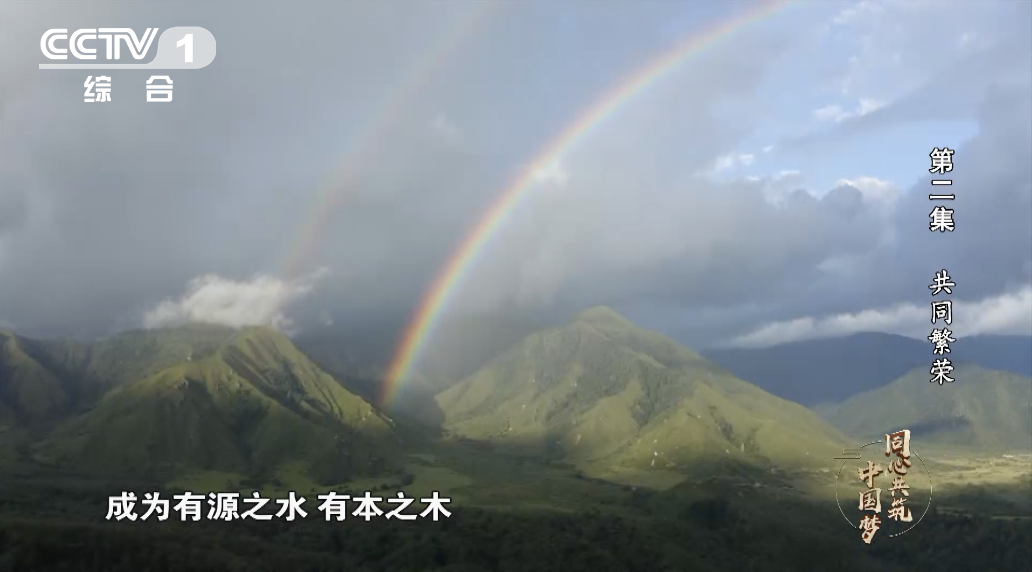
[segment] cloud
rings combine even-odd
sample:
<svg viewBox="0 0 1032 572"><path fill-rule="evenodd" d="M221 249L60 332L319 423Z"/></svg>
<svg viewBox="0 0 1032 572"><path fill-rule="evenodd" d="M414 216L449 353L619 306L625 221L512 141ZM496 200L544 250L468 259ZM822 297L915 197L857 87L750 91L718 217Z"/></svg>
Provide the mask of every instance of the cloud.
<svg viewBox="0 0 1032 572"><path fill-rule="evenodd" d="M824 121L841 121L841 119L845 117L846 113L839 104L833 104L814 110L813 115L818 119Z"/></svg>
<svg viewBox="0 0 1032 572"><path fill-rule="evenodd" d="M875 94L880 100L891 101L923 84L933 76L942 75L936 83L956 89L963 86L951 82L959 75L969 76L970 71L959 72L962 57L1017 35L1027 34L1028 3L957 3L944 10L941 3L930 0L885 1L868 0L848 5L833 18L827 50L841 58L832 82L842 94ZM977 41L978 37L986 37L987 41Z"/></svg>
<svg viewBox="0 0 1032 572"><path fill-rule="evenodd" d="M262 325L283 329L291 327L292 323L284 314L286 308L311 293L317 281L326 274L324 270L297 280L285 281L274 277L260 275L246 281L237 281L214 275L201 276L190 281L184 294L177 300L166 299L144 315L142 324L147 328L157 328L186 323L204 323L235 327Z"/></svg>
<svg viewBox="0 0 1032 572"><path fill-rule="evenodd" d="M750 332L727 341L724 345L734 347L763 347L802 340L842 336L863 332L879 332L899 334L921 339L927 336L933 327L942 327L942 322L937 326L931 325L931 304L925 305L906 303L885 308L871 309L822 317L809 316L766 324ZM1032 335L1032 284L1023 288L974 302L958 300L953 304L954 319L950 328L957 337L985 334L1009 334Z"/></svg>
<svg viewBox="0 0 1032 572"><path fill-rule="evenodd" d="M838 123L867 115L883 107L886 104L867 98L861 98L855 109L849 111L845 110L838 104L829 105L816 110L812 113L818 120Z"/></svg>
<svg viewBox="0 0 1032 572"><path fill-rule="evenodd" d="M867 19L871 19L875 16L882 13L882 2L874 0L865 0L848 5L836 14L832 21L835 26L841 26L854 23L859 20Z"/></svg>
<svg viewBox="0 0 1032 572"><path fill-rule="evenodd" d="M865 198L873 202L885 204L891 204L897 200L901 194L901 189L893 182L884 180L871 176L862 176L850 179L844 178L837 181L836 186L847 185L857 189L862 193Z"/></svg>
<svg viewBox="0 0 1032 572"><path fill-rule="evenodd" d="M753 164L755 160L755 154L750 154L729 153L717 157L712 163L709 168L699 174L706 174L715 175L735 168L741 166L747 167Z"/></svg>
<svg viewBox="0 0 1032 572"><path fill-rule="evenodd" d="M2 181L0 181L0 236L16 229L24 224L27 218L27 207L25 196L21 193L16 191L5 189Z"/></svg>
<svg viewBox="0 0 1032 572"><path fill-rule="evenodd" d="M23 202L0 213L0 313L39 335L98 335L123 327L200 318L232 323L320 324L328 314L336 325L363 328L404 322L437 276L513 180L528 175L518 168L602 96L670 45L650 32L684 6L661 2L631 12L617 3L579 3L569 8L585 25L572 45L519 3L442 58L426 52L477 3L445 0L429 3L306 3L300 7L263 3L244 14L230 7L138 2L68 9L67 28L104 20L203 21L227 48L210 67L184 75L182 100L158 110L131 98L132 74L114 77L117 101L104 108L81 104L81 78L36 70L39 31L52 25L48 11L30 3L0 5L0 202ZM985 13L1005 11L958 5L948 10L909 8L900 2L842 17L814 49L793 50L814 21L830 22L827 8L799 7L786 28L761 26L737 31L736 39L689 57L585 131L558 161L544 167L484 241L447 307L452 314L469 310L562 315L591 304L652 305L650 328L696 330L702 344L800 316L829 316L920 301L914 287L943 264L963 282L964 297L977 300L1032 281L1028 111L1027 45L990 32ZM902 193L890 183L910 176L860 154L902 153L897 128L919 121L958 117L979 121L978 137L957 151L958 226L952 236L928 236L926 181ZM335 269L303 294L284 268L302 275L321 266ZM962 54L955 39L968 30L996 43ZM826 98L847 75L866 100ZM253 95L253 77L281 86L272 99ZM827 102L841 105L825 124L812 121L812 110ZM836 148L866 132L869 147ZM811 127L816 135L800 141L780 137ZM262 34L274 25L283 40L271 45ZM826 64L828 87L811 83Z"/></svg>
<svg viewBox="0 0 1032 572"><path fill-rule="evenodd" d="M569 179L569 174L560 160L555 160L548 164L534 169L532 177L537 184L546 184L561 187L565 185Z"/></svg>
<svg viewBox="0 0 1032 572"><path fill-rule="evenodd" d="M777 205L781 204L796 191L802 189L803 178L802 173L796 169L785 169L765 176L751 175L744 178L748 183L758 185L761 189L768 202Z"/></svg>

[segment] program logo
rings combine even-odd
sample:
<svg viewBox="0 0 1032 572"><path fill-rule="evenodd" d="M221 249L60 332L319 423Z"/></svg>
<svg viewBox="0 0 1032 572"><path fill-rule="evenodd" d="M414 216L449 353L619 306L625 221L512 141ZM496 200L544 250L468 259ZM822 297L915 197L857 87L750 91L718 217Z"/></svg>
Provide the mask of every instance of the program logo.
<svg viewBox="0 0 1032 572"><path fill-rule="evenodd" d="M141 34L130 28L85 28L72 31L64 28L48 29L40 38L40 50L45 58L52 61L63 61L67 63L40 63L38 69L197 69L205 67L213 61L216 53L216 43L213 35L206 29L199 27L175 27L164 30L159 36L159 28L145 28ZM149 63L122 63L123 49L136 61L147 59L152 50L154 38L158 38L156 53ZM100 59L101 52L105 59Z"/></svg>
<svg viewBox="0 0 1032 572"><path fill-rule="evenodd" d="M861 531L861 540L869 545L879 532L887 538L899 536L917 527L930 508L933 490L930 473L923 459L910 448L911 432L905 429L886 434L884 440L868 443L857 449L846 449L837 459L843 460L836 477L835 494L840 512L851 527ZM911 456L921 462L921 470L912 470ZM884 448L876 447L884 442Z"/></svg>

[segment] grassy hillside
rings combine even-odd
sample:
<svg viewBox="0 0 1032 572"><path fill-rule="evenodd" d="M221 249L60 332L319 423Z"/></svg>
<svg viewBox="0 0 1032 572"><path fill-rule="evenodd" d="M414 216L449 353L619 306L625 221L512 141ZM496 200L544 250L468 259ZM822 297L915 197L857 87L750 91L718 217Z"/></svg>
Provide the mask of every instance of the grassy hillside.
<svg viewBox="0 0 1032 572"><path fill-rule="evenodd" d="M916 440L937 443L953 447L980 447L995 450L1018 450L1027 452L1032 438L1032 379L1004 372L989 370L973 365L957 366L952 375L957 382L941 386L931 383L927 367L916 369L886 386L854 396L838 406L826 411L826 417L845 433L861 438L881 436L888 428L910 428Z"/></svg>
<svg viewBox="0 0 1032 572"><path fill-rule="evenodd" d="M4 337L2 359L5 414L17 430L28 414L60 424L35 451L38 463L0 464L0 570L317 570L442 572L475 571L798 571L1023 570L1030 550L1028 458L952 460L965 485L962 497L942 484L954 477L937 469L936 502L916 533L864 545L834 508L834 471L767 472L769 462L790 469L829 462L842 446L838 432L802 406L774 397L660 335L639 329L607 309L596 307L563 326L534 333L457 386L438 395L450 431L471 439L411 441L398 446L394 424L311 362L281 334L265 329L226 330L181 328L114 336L96 347ZM242 491L254 489L280 499L290 490L307 497L308 517L297 521L176 522L105 522L107 496L122 491ZM452 516L437 523L428 519L324 522L314 497L329 489L354 494L368 491L422 498L435 491L450 499ZM101 398L84 397L79 386L106 388ZM405 473L372 475L397 461ZM993 480L1007 461L1011 477ZM238 476L268 477L254 486ZM64 402L36 398L64 394ZM972 375L958 370L958 384ZM167 474L191 473L170 481Z"/></svg>
<svg viewBox="0 0 1032 572"><path fill-rule="evenodd" d="M90 380L112 388L94 402L84 403L86 411L63 421L38 448L38 460L90 472L109 472L165 477L186 471L213 470L264 476L289 463L299 463L316 481L339 482L357 474L376 473L388 461L382 452L392 433L391 422L308 360L285 336L266 328L239 330L187 328L126 334L105 340L89 350L85 363ZM32 386L49 387L57 382L33 369Z"/></svg>
<svg viewBox="0 0 1032 572"><path fill-rule="evenodd" d="M547 329L531 335L462 382L438 395L437 401L445 415L445 429L452 434L473 439L486 439L518 448L534 447L586 466L605 466L610 470L637 469L683 472L710 470L713 463L802 465L825 464L841 448L839 432L806 408L771 395L735 377L691 351L657 333L639 329L608 308L592 308L562 327Z"/></svg>
<svg viewBox="0 0 1032 572"><path fill-rule="evenodd" d="M219 326L191 325L165 329L128 331L87 344L61 339L37 340L11 335L24 355L61 380L69 394L70 406L80 408L88 406L111 388L143 378L185 361L198 360L214 353L223 345L230 342L236 335L236 330Z"/></svg>

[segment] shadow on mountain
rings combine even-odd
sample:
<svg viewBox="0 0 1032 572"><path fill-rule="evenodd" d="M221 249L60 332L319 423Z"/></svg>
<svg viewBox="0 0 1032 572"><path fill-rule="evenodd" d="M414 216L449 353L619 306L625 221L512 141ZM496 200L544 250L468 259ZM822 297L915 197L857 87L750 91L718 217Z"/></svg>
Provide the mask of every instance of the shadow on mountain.
<svg viewBox="0 0 1032 572"><path fill-rule="evenodd" d="M915 368L928 369L929 342L891 334L868 332L833 338L800 341L762 348L717 348L706 350L703 355L726 367L739 378L753 383L778 396L810 406L831 402L840 402L856 394L882 387ZM1032 376L1032 336L979 335L964 338L950 347L953 364L966 363L1027 377Z"/></svg>
<svg viewBox="0 0 1032 572"><path fill-rule="evenodd" d="M967 417L952 417L929 420L914 424L910 426L906 427L916 434L929 435L947 432L958 432L972 429L972 423Z"/></svg>

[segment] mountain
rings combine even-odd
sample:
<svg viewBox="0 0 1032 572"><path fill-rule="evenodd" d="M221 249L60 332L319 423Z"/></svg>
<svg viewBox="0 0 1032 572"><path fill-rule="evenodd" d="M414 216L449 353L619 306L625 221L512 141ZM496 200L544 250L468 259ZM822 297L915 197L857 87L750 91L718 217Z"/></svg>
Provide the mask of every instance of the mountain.
<svg viewBox="0 0 1032 572"><path fill-rule="evenodd" d="M52 428L36 446L37 460L96 472L155 475L190 470L215 470L266 476L288 463L302 464L312 477L325 482L340 482L355 474L374 473L390 461L386 452L393 436L393 423L310 361L283 335L268 328L231 329L195 326L151 331L126 332L85 347L62 341L34 341L7 334L0 335L0 421L17 433L30 424L41 427L47 422Z"/></svg>
<svg viewBox="0 0 1032 572"><path fill-rule="evenodd" d="M886 386L856 395L826 412L827 418L846 434L860 438L876 437L894 429L910 428L916 442L928 442L955 447L978 447L993 450L1028 450L1032 437L1032 379L1010 373L986 369L975 365L961 365L950 374L956 381L942 386L931 383L928 366L912 371Z"/></svg>
<svg viewBox="0 0 1032 572"><path fill-rule="evenodd" d="M0 425L8 427L40 427L69 411L76 390L56 372L34 358L31 354L26 340L6 331L0 331Z"/></svg>
<svg viewBox="0 0 1032 572"><path fill-rule="evenodd" d="M853 395L886 385L913 369L930 363L931 347L928 342L891 334L875 333L859 333L843 337L793 342L765 348L750 348L714 349L704 352L705 356L726 368L738 377L756 384L775 395L807 405L839 402ZM953 361L972 364L1032 377L1032 338L1025 336L974 336L959 339L951 348Z"/></svg>
<svg viewBox="0 0 1032 572"><path fill-rule="evenodd" d="M543 322L533 317L515 317L486 314L459 314L445 319L435 329L435 334L421 353L419 369L411 372L403 391L389 404L379 404L399 422L406 418L415 420L425 425L435 426L441 424L441 416L433 397L472 373L526 335L542 327ZM398 339L401 326L393 328L380 325L356 327L333 325L303 332L293 342L316 364L368 400L377 400Z"/></svg>
<svg viewBox="0 0 1032 572"><path fill-rule="evenodd" d="M704 471L713 463L734 462L757 465L775 464L784 465L813 464L828 460L841 449L841 435L824 420L801 405L783 400L735 377L706 359L657 333L640 329L608 308L596 307L581 313L564 326L546 329L528 336L468 378L438 395L436 400L445 415L444 430L458 437L489 440L500 446L541 447L576 463L597 463L615 467L688 469L691 464Z"/></svg>
<svg viewBox="0 0 1032 572"><path fill-rule="evenodd" d="M441 391L474 373L487 363L528 335L543 328L558 324L541 319L538 315L460 314L444 319L429 341L420 365L420 371L427 379L429 384Z"/></svg>

